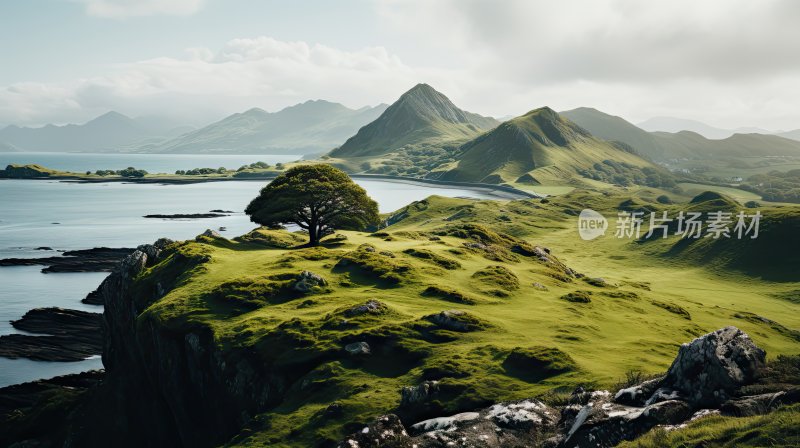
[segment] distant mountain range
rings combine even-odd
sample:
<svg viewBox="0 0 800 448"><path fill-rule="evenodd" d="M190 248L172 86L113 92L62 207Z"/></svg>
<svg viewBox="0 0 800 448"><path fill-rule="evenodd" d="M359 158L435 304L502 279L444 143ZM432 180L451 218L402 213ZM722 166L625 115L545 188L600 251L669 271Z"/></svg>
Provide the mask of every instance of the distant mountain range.
<svg viewBox="0 0 800 448"><path fill-rule="evenodd" d="M682 131L674 133L664 132L649 132L636 126L621 118L590 108L580 108L562 112L561 115L573 121L596 136L607 140L618 141L628 144L641 154L655 161L663 161L678 158L705 158L719 156L800 156L800 142L775 135L751 134L735 134L723 139L710 139L691 131Z"/></svg>
<svg viewBox="0 0 800 448"><path fill-rule="evenodd" d="M116 112L110 112L81 125L70 124L64 126L48 125L36 128L19 127L13 125L0 129L0 152L23 151L83 152L210 153L287 153L300 155L325 152L342 143L362 126L376 119L388 106L384 104L354 110L337 103L318 100L303 103L272 113L256 108L232 115L199 129L187 126L165 126L165 120L158 117L131 118Z"/></svg>
<svg viewBox="0 0 800 448"><path fill-rule="evenodd" d="M385 111L388 106L384 104L374 107L366 107L356 110L350 109L340 104L321 100L315 100L289 107L278 112L270 113L258 108L254 108L242 113L237 113L204 127L169 140L140 148L142 151L165 153L255 153L268 154L282 153L305 154L326 152L340 144L366 124L374 120Z"/></svg>
<svg viewBox="0 0 800 448"><path fill-rule="evenodd" d="M734 129L723 129L706 124L699 121L672 117L655 117L637 124L637 126L647 131L654 132L660 132L677 133L683 131L690 131L701 135L709 139L724 139L732 136L735 134L747 134L751 133L770 134L774 134L771 131L754 127L746 127Z"/></svg>
<svg viewBox="0 0 800 448"><path fill-rule="evenodd" d="M22 127L11 125L0 130L0 151L14 150L19 151L85 152L106 151L122 152L134 150L136 146L145 143L151 139L162 139L186 130L185 127L171 128L164 125L164 120L156 120L149 118L134 119L113 111L102 115L82 125L70 124L62 126L50 125L36 128Z"/></svg>
<svg viewBox="0 0 800 448"><path fill-rule="evenodd" d="M497 120L462 110L454 105L447 97L426 84L418 84L405 93L376 119L362 128L341 146L330 153L330 157L357 157L378 156L409 145L436 144L453 141L467 140L495 127L499 124Z"/></svg>

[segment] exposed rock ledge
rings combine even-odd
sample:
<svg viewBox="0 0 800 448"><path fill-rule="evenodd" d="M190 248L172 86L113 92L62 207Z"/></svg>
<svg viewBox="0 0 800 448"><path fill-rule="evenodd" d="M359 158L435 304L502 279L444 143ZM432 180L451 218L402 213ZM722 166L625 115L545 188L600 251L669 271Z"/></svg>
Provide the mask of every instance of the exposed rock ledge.
<svg viewBox="0 0 800 448"><path fill-rule="evenodd" d="M0 266L34 266L39 265L46 267L41 271L45 273L58 272L109 272L124 258L132 253L135 249L123 248L102 248L66 251L60 256L37 258L14 258L0 259Z"/></svg>
<svg viewBox="0 0 800 448"><path fill-rule="evenodd" d="M28 311L21 319L11 322L15 329L38 335L14 334L0 336L0 356L8 358L25 358L42 361L79 361L102 353L102 331L101 327L102 317L101 313L96 313L58 308L41 308Z"/></svg>

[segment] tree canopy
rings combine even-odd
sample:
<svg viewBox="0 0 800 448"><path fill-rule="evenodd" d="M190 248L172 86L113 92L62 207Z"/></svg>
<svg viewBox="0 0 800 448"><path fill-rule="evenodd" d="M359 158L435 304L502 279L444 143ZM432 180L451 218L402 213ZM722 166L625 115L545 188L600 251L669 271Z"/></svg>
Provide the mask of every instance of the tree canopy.
<svg viewBox="0 0 800 448"><path fill-rule="evenodd" d="M352 230L362 230L368 226L379 222L377 203L369 197L364 189L359 186L344 172L329 165L317 164L296 166L286 171L261 190L260 194L245 208L252 221L264 226L295 224L309 233L309 245L317 245L322 237L337 229Z"/></svg>

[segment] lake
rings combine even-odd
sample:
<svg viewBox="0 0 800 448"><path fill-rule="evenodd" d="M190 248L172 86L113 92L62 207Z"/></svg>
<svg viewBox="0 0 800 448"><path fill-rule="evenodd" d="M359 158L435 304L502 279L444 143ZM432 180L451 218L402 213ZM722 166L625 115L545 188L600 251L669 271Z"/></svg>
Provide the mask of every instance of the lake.
<svg viewBox="0 0 800 448"><path fill-rule="evenodd" d="M242 212L266 181L231 181L176 185L113 183L82 183L41 180L0 180L0 258L50 256L62 250L102 247L134 247L164 237L189 240L207 229L227 228L219 233L229 237L238 236L256 227ZM8 324L32 308L54 306L100 312L103 308L81 304L80 300L97 287L106 273L69 273L41 274L41 267L0 267L0 335L18 332ZM260 160L273 164L284 156L265 156L148 155L149 163L138 154L0 154L0 167L12 163L38 163L51 168L80 171L131 166L154 172L219 165L223 156L233 166ZM396 210L411 202L435 194L444 196L498 199L484 190L378 180L357 180L377 202L382 213ZM0 358L0 386L103 367L99 357L79 362L55 363ZM213 209L234 210L232 216L192 220L167 220L142 218L147 214L202 213ZM42 246L52 247L54 252L35 250Z"/></svg>

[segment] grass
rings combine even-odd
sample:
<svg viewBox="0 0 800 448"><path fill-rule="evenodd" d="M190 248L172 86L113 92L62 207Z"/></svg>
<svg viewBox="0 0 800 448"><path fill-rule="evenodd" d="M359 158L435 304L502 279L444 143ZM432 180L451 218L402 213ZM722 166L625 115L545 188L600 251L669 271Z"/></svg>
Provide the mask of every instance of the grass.
<svg viewBox="0 0 800 448"><path fill-rule="evenodd" d="M521 399L584 386L610 387L632 369L649 376L667 370L681 344L707 332L732 324L744 329L771 357L800 353L800 345L792 331L800 326L800 303L790 300L800 288L799 279L765 280L711 261L702 263L669 253L675 240L646 243L606 236L588 242L577 235L577 213L587 206L611 217L627 198L647 207L687 207L686 203L666 205L654 202L663 190L638 188L621 193L595 193L579 190L543 202L536 200L501 202L430 197L396 213L383 238L360 232L343 231L334 246L299 250L303 237L286 231L260 230L233 241L207 238L174 246L169 257L138 280L143 291L166 279L167 295L151 304L140 317L140 324L153 320L178 335L200 327L210 331L222 354L254 350L266 367L290 377L285 394L230 441L231 446L305 447L334 442L381 413L399 411L401 389L432 378L440 381L441 393L434 407L403 413L409 423L436 412L442 415L471 410L497 401ZM285 293L292 279L305 269L325 277L328 288L306 295ZM344 344L367 341L374 354L357 360L345 355ZM375 313L351 314L346 311L373 301L381 302ZM779 208L763 208L761 213L788 218L793 212ZM563 300L566 296L590 296L590 304ZM793 247L793 241L765 239L765 243ZM781 260L760 258L758 263L769 265ZM577 274L604 281L582 282ZM727 249L733 254L742 249L734 245ZM336 401L336 413L327 408Z"/></svg>
<svg viewBox="0 0 800 448"><path fill-rule="evenodd" d="M634 441L620 443L619 448L658 448L666 446L680 448L704 447L708 448L725 447L793 447L800 446L800 404L781 408L767 415L750 417L736 417L708 416L689 423L686 428L670 431L658 428Z"/></svg>

